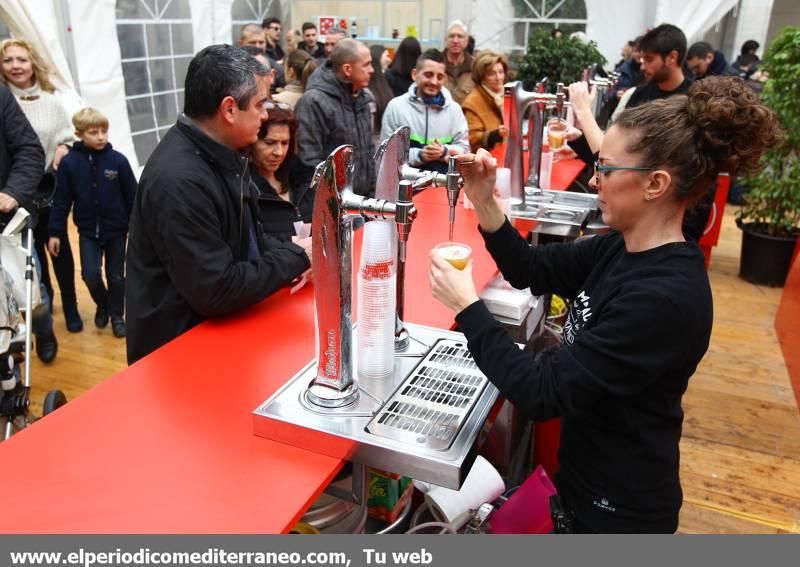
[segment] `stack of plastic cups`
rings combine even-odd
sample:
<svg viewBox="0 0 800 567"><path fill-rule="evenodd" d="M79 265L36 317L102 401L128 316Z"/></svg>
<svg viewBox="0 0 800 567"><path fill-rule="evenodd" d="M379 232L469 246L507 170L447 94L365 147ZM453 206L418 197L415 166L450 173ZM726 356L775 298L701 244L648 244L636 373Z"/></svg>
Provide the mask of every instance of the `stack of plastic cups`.
<svg viewBox="0 0 800 567"><path fill-rule="evenodd" d="M380 220L365 223L358 280L358 290L357 305L358 309L357 372L360 380L372 380L392 377L394 362L394 345L396 298L396 229L393 221Z"/></svg>
<svg viewBox="0 0 800 567"><path fill-rule="evenodd" d="M508 168L497 168L496 173L496 184L495 186L497 197L502 206L504 214L509 215L511 202L511 170Z"/></svg>

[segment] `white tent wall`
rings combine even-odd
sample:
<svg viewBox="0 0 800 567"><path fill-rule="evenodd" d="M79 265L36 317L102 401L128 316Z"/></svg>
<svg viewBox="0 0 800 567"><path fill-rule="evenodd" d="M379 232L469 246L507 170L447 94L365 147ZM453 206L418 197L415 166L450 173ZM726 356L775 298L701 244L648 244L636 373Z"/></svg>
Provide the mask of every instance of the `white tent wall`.
<svg viewBox="0 0 800 567"><path fill-rule="evenodd" d="M208 45L227 43L231 43L232 11L233 0L190 0L189 4L192 16L194 51L198 52Z"/></svg>
<svg viewBox="0 0 800 567"><path fill-rule="evenodd" d="M654 6L650 3L645 3L633 0L619 0L615 1L601 0L586 0L587 16L586 34L589 39L596 42L599 50L608 61L607 66L613 66L620 58L620 53L624 43L642 34L652 25L654 14Z"/></svg>
<svg viewBox="0 0 800 567"><path fill-rule="evenodd" d="M120 47L118 41L114 0L68 0L77 64L77 73L82 97L86 105L96 108L107 116L110 123L109 138L114 148L126 155L135 173L140 169L133 143L125 98L125 87L122 71Z"/></svg>
<svg viewBox="0 0 800 567"><path fill-rule="evenodd" d="M447 4L447 19L444 24L444 31L449 22L457 19L467 23L469 34L476 39L476 49L487 49L497 51L507 51L509 46L513 44L513 6L509 0L474 0L470 3L461 3L450 0Z"/></svg>
<svg viewBox="0 0 800 567"><path fill-rule="evenodd" d="M773 0L742 0L738 10L735 35L733 43L735 52L728 54L733 62L738 55L742 44L748 40L756 40L761 46L759 52L762 56L766 47L767 37L773 6Z"/></svg>

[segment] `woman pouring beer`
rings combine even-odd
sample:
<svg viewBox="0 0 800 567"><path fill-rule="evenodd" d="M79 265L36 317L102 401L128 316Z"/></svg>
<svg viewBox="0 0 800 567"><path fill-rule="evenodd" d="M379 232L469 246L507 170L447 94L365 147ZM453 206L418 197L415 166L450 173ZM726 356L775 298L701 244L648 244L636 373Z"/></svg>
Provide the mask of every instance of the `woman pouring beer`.
<svg viewBox="0 0 800 567"><path fill-rule="evenodd" d="M434 297L457 313L456 319L478 366L503 394L533 421L562 416L557 485L563 504L573 513L576 532L675 532L682 500L679 472L679 443L683 418L681 399L696 368L708 348L712 324L712 297L702 253L695 243L685 242L681 227L683 215L722 170L736 175L754 170L765 148L776 143L779 133L776 116L738 78L716 77L694 83L687 96L675 96L625 111L603 139L594 181L604 222L612 228L610 233L571 243L531 247L508 222L493 195L496 163L487 152L462 156L464 189L475 207L485 245L507 280L518 289L530 287L534 294L555 293L572 299L560 346L531 355L520 351L478 298L471 276L471 263L461 272L432 252L430 280Z"/></svg>

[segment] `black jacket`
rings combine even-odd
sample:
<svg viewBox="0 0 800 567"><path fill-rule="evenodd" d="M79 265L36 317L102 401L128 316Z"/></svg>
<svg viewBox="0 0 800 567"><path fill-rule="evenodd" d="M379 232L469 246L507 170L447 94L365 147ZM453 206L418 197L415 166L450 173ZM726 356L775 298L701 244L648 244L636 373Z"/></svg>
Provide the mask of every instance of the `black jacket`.
<svg viewBox="0 0 800 567"><path fill-rule="evenodd" d="M715 50L714 53L714 58L708 67L706 74L703 78L713 76L739 76L739 71L729 64L725 56L721 51Z"/></svg>
<svg viewBox="0 0 800 567"><path fill-rule="evenodd" d="M571 244L552 244L531 248L507 221L496 233L485 235L486 245L505 277L516 288L530 287L536 294L552 292L573 300L564 326L562 346L531 355L517 348L510 337L479 300L456 316L479 367L509 400L534 421L562 416L558 479L559 493L584 527L599 532L675 532L682 498L679 476L679 446L683 417L681 399L689 380L708 347L712 324L712 297L702 254L695 244L685 242L668 244L639 253L627 253L622 235L615 232Z"/></svg>
<svg viewBox="0 0 800 567"><path fill-rule="evenodd" d="M302 248L291 243L283 243L263 236L258 218L256 200L251 190L248 162L239 152L216 143L183 116L161 141L149 159L141 177L134 205L127 256L127 360L132 363L208 318L234 312L259 302L307 269L309 262Z"/></svg>
<svg viewBox="0 0 800 567"><path fill-rule="evenodd" d="M298 45L298 49L305 51L311 55L315 59L319 60L318 63L322 63L327 58L325 53L324 44L318 41L314 49L309 49L305 42L300 42Z"/></svg>
<svg viewBox="0 0 800 567"><path fill-rule="evenodd" d="M14 197L23 208L34 214L33 200L45 169L45 154L38 137L10 90L4 85L0 84L0 191Z"/></svg>
<svg viewBox="0 0 800 567"><path fill-rule="evenodd" d="M372 132L372 114L370 108L371 96L364 88L354 98L351 85L339 80L330 62L326 61L310 78L305 92L296 105L295 114L299 123L297 164L295 172L298 183L309 183L318 164L326 159L333 150L342 145L354 145L354 162L353 191L361 196L374 195L376 178Z"/></svg>
<svg viewBox="0 0 800 567"><path fill-rule="evenodd" d="M79 232L83 236L103 241L127 234L137 183L128 161L124 155L114 150L109 142L101 151L92 150L79 141L73 144L72 149L63 159L57 172L57 186L49 218L49 235L64 238L67 232L67 217L74 204L73 218Z"/></svg>
<svg viewBox="0 0 800 567"><path fill-rule="evenodd" d="M384 73L384 75L395 97L404 95L408 90L413 82L410 76L405 76L398 74L389 67Z"/></svg>
<svg viewBox="0 0 800 567"><path fill-rule="evenodd" d="M258 209L263 229L265 234L283 241L291 241L291 237L295 234L294 221L311 222L314 200L314 193L307 184L289 184L292 188L289 202L280 197L270 183L253 168L251 168L251 178L257 192Z"/></svg>

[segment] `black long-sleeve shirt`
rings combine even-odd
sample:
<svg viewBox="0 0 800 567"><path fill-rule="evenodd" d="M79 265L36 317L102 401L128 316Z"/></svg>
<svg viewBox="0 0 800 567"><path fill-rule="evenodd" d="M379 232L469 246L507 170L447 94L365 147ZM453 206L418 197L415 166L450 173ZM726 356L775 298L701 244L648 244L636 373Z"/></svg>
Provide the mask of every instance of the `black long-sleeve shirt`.
<svg viewBox="0 0 800 567"><path fill-rule="evenodd" d="M621 234L613 233L570 244L555 244L531 248L507 222L495 234L484 234L486 245L506 279L517 288L530 287L535 294L553 292L572 299L561 346L532 356L519 350L481 302L474 303L459 314L457 320L479 367L510 401L534 421L562 416L558 489L581 523L593 530L607 532L675 532L682 498L679 476L679 445L683 416L680 400L694 371L708 347L712 323L712 299L702 254L694 243L672 243L639 253L628 253Z"/></svg>

